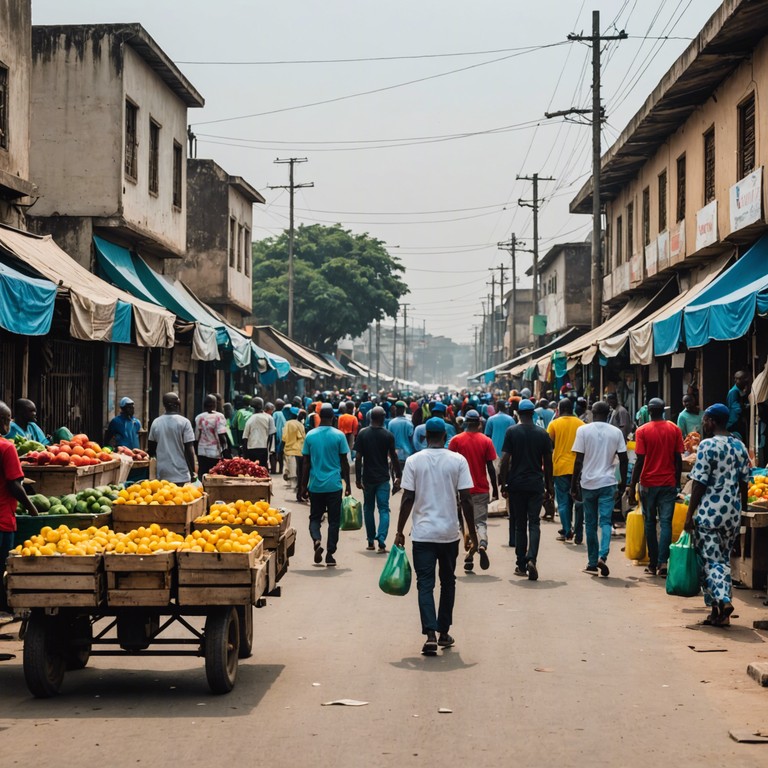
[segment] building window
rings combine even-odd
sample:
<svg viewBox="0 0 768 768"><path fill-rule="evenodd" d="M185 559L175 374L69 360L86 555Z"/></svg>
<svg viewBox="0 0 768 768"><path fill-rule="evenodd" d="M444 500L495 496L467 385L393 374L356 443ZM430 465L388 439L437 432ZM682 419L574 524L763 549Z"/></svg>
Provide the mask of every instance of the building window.
<svg viewBox="0 0 768 768"><path fill-rule="evenodd" d="M182 164L183 160L182 145L175 141L173 143L173 206L180 210L182 206Z"/></svg>
<svg viewBox="0 0 768 768"><path fill-rule="evenodd" d="M244 228L242 225L238 225L237 244L237 263L236 268L238 272L241 272L243 268L244 236Z"/></svg>
<svg viewBox="0 0 768 768"><path fill-rule="evenodd" d="M618 216L616 221L615 244L615 265L617 266L622 263L622 251L623 229L623 224L622 217Z"/></svg>
<svg viewBox="0 0 768 768"><path fill-rule="evenodd" d="M627 260L630 260L634 254L634 203L632 202L627 205L626 211L627 225Z"/></svg>
<svg viewBox="0 0 768 768"><path fill-rule="evenodd" d="M245 249L244 256L244 271L246 277L251 277L252 246L251 235L251 230L246 227L244 230L244 245Z"/></svg>
<svg viewBox="0 0 768 768"><path fill-rule="evenodd" d="M755 167L756 144L755 125L755 98L753 94L738 107L738 179L743 178L753 171Z"/></svg>
<svg viewBox="0 0 768 768"><path fill-rule="evenodd" d="M659 220L658 229L659 233L664 232L667 228L667 172L665 169L658 177L658 216Z"/></svg>
<svg viewBox="0 0 768 768"><path fill-rule="evenodd" d="M715 131L714 126L704 134L704 203L706 204L715 199Z"/></svg>
<svg viewBox="0 0 768 768"><path fill-rule="evenodd" d="M125 101L125 156L124 171L126 176L133 181L137 180L137 164L138 144L137 127L138 107L130 101Z"/></svg>
<svg viewBox="0 0 768 768"><path fill-rule="evenodd" d="M642 197L642 215L643 219L642 223L643 229L643 245L646 246L650 244L650 190L648 186L643 190Z"/></svg>
<svg viewBox="0 0 768 768"><path fill-rule="evenodd" d="M0 66L0 148L8 149L8 129L9 125L8 114L8 103L9 99L8 84L8 76L9 72L6 67Z"/></svg>
<svg viewBox="0 0 768 768"><path fill-rule="evenodd" d="M160 125L150 118L149 125L149 155L148 178L148 187L151 194L157 195L159 190L159 153Z"/></svg>
<svg viewBox="0 0 768 768"><path fill-rule="evenodd" d="M607 275L610 271L610 256L613 245L613 235L609 221L606 221L605 228L604 243L602 249L602 259L603 275Z"/></svg>
<svg viewBox="0 0 768 768"><path fill-rule="evenodd" d="M237 242L237 225L235 217L230 217L229 226L229 266L234 269L236 262L236 253L238 245Z"/></svg>
<svg viewBox="0 0 768 768"><path fill-rule="evenodd" d="M686 159L684 154L677 159L677 204L676 221L679 222L685 219L686 181Z"/></svg>

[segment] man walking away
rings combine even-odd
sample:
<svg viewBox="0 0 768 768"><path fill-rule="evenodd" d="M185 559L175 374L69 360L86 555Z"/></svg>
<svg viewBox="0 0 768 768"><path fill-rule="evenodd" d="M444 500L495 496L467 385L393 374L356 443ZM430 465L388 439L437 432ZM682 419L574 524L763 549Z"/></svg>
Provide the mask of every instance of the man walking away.
<svg viewBox="0 0 768 768"><path fill-rule="evenodd" d="M351 453L359 428L359 420L355 414L355 406L353 401L349 400L344 403L343 409L338 418L338 429L344 434Z"/></svg>
<svg viewBox="0 0 768 768"><path fill-rule="evenodd" d="M390 420L387 429L393 434L395 441L395 448L401 467L413 452L413 445L412 441L414 430L411 420L405 416L406 408L406 403L398 400L395 404L395 410L396 414L394 418Z"/></svg>
<svg viewBox="0 0 768 768"><path fill-rule="evenodd" d="M157 478L181 485L198 479L195 470L195 437L190 421L180 414L181 403L177 393L171 392L164 394L162 400L165 412L152 422L148 437L148 453L157 459Z"/></svg>
<svg viewBox="0 0 768 768"><path fill-rule="evenodd" d="M693 432L695 432L701 435L702 427L702 417L696 396L691 394L686 394L682 400L684 408L678 416L677 425L681 431L683 439Z"/></svg>
<svg viewBox="0 0 768 768"><path fill-rule="evenodd" d="M239 398L241 405L236 412L234 417L233 436L236 445L239 447L243 440L243 432L248 421L254 412L251 406L252 397L249 395L245 395ZM241 451L241 455L245 455Z"/></svg>
<svg viewBox="0 0 768 768"><path fill-rule="evenodd" d="M417 578L418 601L422 628L426 640L422 648L422 655L435 656L439 647L448 648L455 642L449 633L453 620L453 609L455 601L455 569L461 535L456 509L456 495L459 494L462 514L474 549L478 544L470 498L470 493L473 483L466 458L445 449L445 423L443 419L434 417L426 421L427 447L406 460L402 481L403 495L395 540L396 545L405 546L404 528L409 517L413 512L411 536L413 544L413 563ZM436 611L434 595L437 567L440 583L439 607Z"/></svg>
<svg viewBox="0 0 768 768"><path fill-rule="evenodd" d="M540 513L545 497L552 499L552 443L547 433L533 423L535 405L529 400L521 400L518 409L520 423L508 429L504 442L500 473L500 481L509 499L510 509L510 525L515 527L516 575L526 576L533 581L538 579L537 559L540 540Z"/></svg>
<svg viewBox="0 0 768 768"><path fill-rule="evenodd" d="M623 493L626 487L628 461L624 437L620 429L608 424L609 407L606 401L596 401L592 407L592 422L577 430L573 450L576 454L571 492L574 499L582 499L588 555L587 573L598 573L606 578L610 572L607 564L612 530L612 514L617 492L617 485L614 462L618 454L620 478L618 485L619 494ZM598 525L600 530L600 539L598 543Z"/></svg>
<svg viewBox="0 0 768 768"><path fill-rule="evenodd" d="M489 568L487 521L490 498L489 477L493 492L493 501L499 498L496 473L494 466L496 452L491 439L480 432L481 420L478 410L469 410L465 415L464 426L466 430L450 440L449 449L463 456L468 462L473 482L473 486L470 491L474 519L478 540L478 550L481 570L485 570ZM470 548L465 558L464 571L473 571L475 548Z"/></svg>
<svg viewBox="0 0 768 768"><path fill-rule="evenodd" d="M273 474L282 474L284 465L283 440L283 431L287 421L285 413L285 402L281 399L277 399L275 403L274 410L271 414L276 427L274 460L271 460L271 470Z"/></svg>
<svg viewBox="0 0 768 768"><path fill-rule="evenodd" d="M626 441L632 427L632 421L629 413L625 407L619 403L617 395L611 392L605 395L605 400L610 409L610 415L608 421L609 424L620 429Z"/></svg>
<svg viewBox="0 0 768 768"><path fill-rule="evenodd" d="M542 398L538 402L534 411L535 419L542 428L547 429L554 416L554 412L549 407L549 400Z"/></svg>
<svg viewBox="0 0 768 768"><path fill-rule="evenodd" d="M268 469L269 454L276 432L275 422L271 416L264 412L264 401L259 397L254 397L251 402L254 413L247 421L242 437L241 453L251 461L258 461L260 465Z"/></svg>
<svg viewBox="0 0 768 768"><path fill-rule="evenodd" d="M572 475L574 471L575 457L573 447L577 430L584 426L583 422L573 414L573 401L568 398L560 399L558 407L559 416L551 421L547 429L553 444L553 469L555 498L562 527L558 536L559 541L574 541L577 545L583 542L583 507L580 501L575 502L575 521L573 520L574 500L571 494Z"/></svg>
<svg viewBox="0 0 768 768"><path fill-rule="evenodd" d="M303 502L304 500L301 494L301 484L303 460L302 450L306 434L304 425L305 411L294 406L290 410L283 434L285 459L285 471L284 478L288 487L296 497L297 502Z"/></svg>
<svg viewBox="0 0 768 768"><path fill-rule="evenodd" d="M342 491L342 479L345 486L345 496L351 495L347 440L341 432L332 426L334 411L331 403L323 403L320 409L318 426L307 434L302 448L303 462L300 495L303 499L308 489L310 496L309 532L314 545L314 562L319 565L322 561L323 549L322 545L321 522L324 515L328 516L327 550L325 562L327 566L336 566L335 554L339 537Z"/></svg>
<svg viewBox="0 0 768 768"><path fill-rule="evenodd" d="M494 463L494 469L498 475L504 440L508 428L516 424L515 420L507 411L507 403L503 400L498 400L496 404L496 413L487 420L484 432L492 440L497 457Z"/></svg>
<svg viewBox="0 0 768 768"><path fill-rule="evenodd" d="M652 398L648 403L650 422L638 428L636 435L636 459L629 494L630 503L635 500L637 483L640 482L640 493L649 558L649 564L645 571L654 575L666 576L672 532L672 522L677 494L680 484L684 448L681 430L675 424L664 420L665 402L659 398ZM661 534L658 540L656 527L657 515L660 523Z"/></svg>
<svg viewBox="0 0 768 768"><path fill-rule="evenodd" d="M210 471L228 449L226 422L224 415L216 410L217 402L214 395L207 395L204 400L205 411L197 416L195 420L195 436L197 443L198 471L201 476L206 474Z"/></svg>
<svg viewBox="0 0 768 768"><path fill-rule="evenodd" d="M363 506L368 550L374 551L374 541L378 541L378 550L380 554L387 552L386 546L390 517L390 482L389 462L391 461L395 476L394 491L399 491L402 473L395 447L395 439L391 432L384 428L385 410L378 405L369 412L370 426L362 429L357 436L354 447L356 453L355 460L356 486L364 492L364 502ZM379 518L378 533L376 530L374 513L378 506Z"/></svg>

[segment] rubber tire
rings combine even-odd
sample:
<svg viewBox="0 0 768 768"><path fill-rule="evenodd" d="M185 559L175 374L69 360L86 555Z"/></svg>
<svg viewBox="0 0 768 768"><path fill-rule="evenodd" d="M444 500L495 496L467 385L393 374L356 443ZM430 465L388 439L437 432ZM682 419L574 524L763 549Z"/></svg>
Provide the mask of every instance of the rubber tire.
<svg viewBox="0 0 768 768"><path fill-rule="evenodd" d="M92 626L89 615L79 615L71 618L68 622L67 630L68 634L67 636L70 642L65 649L64 653L66 668L68 670L80 670L86 667L90 657L92 647L91 642L93 635ZM89 641L87 645L76 647L70 644L72 640L85 639Z"/></svg>
<svg viewBox="0 0 768 768"><path fill-rule="evenodd" d="M206 675L210 689L215 694L222 694L229 693L234 687L236 681L238 664L240 632L238 614L234 606L212 608L206 619L204 635Z"/></svg>
<svg viewBox="0 0 768 768"><path fill-rule="evenodd" d="M58 694L62 685L66 666L65 657L57 633L58 623L55 617L46 616L41 610L33 610L26 627L23 650L23 667L26 684L31 694L37 698L49 698Z"/></svg>
<svg viewBox="0 0 768 768"><path fill-rule="evenodd" d="M245 659L252 657L253 647L254 630L253 611L253 606L249 604L246 606L238 606L237 609L240 631L239 644L240 642L238 658Z"/></svg>

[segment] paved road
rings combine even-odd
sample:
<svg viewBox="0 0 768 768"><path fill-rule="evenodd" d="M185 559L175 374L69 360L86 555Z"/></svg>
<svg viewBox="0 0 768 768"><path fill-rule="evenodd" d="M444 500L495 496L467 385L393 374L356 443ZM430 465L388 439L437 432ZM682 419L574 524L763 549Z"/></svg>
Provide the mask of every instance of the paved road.
<svg viewBox="0 0 768 768"><path fill-rule="evenodd" d="M686 628L705 617L699 601L668 598L660 581L647 578L623 558L617 538L610 560L612 577L598 580L579 571L586 563L584 548L555 542L556 525L544 523L538 583L513 577L514 561L506 542L506 520L491 522L491 570L460 576L455 624L456 647L433 659L419 656L422 640L414 591L402 599L380 593L376 583L384 557L364 551L364 537L358 532L343 533L336 570L313 567L306 527L307 507L288 504L300 536L295 559L283 583L283 596L256 613L255 656L241 664L237 688L222 698L209 695L201 659L103 658L66 678L62 696L52 700L32 700L24 686L19 642L0 642L0 651L18 652L18 659L0 663L0 766L54 763L60 768L101 764L110 768L174 762L186 766L269 764L275 768L450 765L495 766L693 766L700 760L708 765L767 766L768 746L736 744L727 736L731 728L768 728L768 693L746 677L747 662L768 659L767 636L748 629L754 619L768 614L750 592L739 593L739 617L729 632ZM322 702L348 697L369 702L366 707L321 707ZM695 653L688 646L706 650L722 646L727 652Z"/></svg>

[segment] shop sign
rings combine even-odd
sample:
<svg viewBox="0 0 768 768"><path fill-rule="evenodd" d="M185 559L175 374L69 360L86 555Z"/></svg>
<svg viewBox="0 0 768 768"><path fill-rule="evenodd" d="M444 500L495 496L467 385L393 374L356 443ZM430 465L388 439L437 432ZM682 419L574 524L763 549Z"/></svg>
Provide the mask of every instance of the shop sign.
<svg viewBox="0 0 768 768"><path fill-rule="evenodd" d="M644 255L642 251L633 255L630 265L630 284L633 288L642 282L644 275L643 276L644 268Z"/></svg>
<svg viewBox="0 0 768 768"><path fill-rule="evenodd" d="M658 272L670 266L670 234L668 230L659 234L657 239L658 251Z"/></svg>
<svg viewBox="0 0 768 768"><path fill-rule="evenodd" d="M715 199L698 211L696 218L696 241L695 246L696 252L706 247L712 245L718 241L718 224L717 220L718 206L718 201Z"/></svg>
<svg viewBox="0 0 768 768"><path fill-rule="evenodd" d="M684 260L686 251L685 244L685 220L681 220L671 229L669 238L670 260L670 264L675 264Z"/></svg>
<svg viewBox="0 0 768 768"><path fill-rule="evenodd" d="M658 247L657 240L652 240L645 248L645 265L647 274L649 277L655 275L658 271Z"/></svg>
<svg viewBox="0 0 768 768"><path fill-rule="evenodd" d="M730 188L730 220L731 232L737 231L762 219L762 166Z"/></svg>

